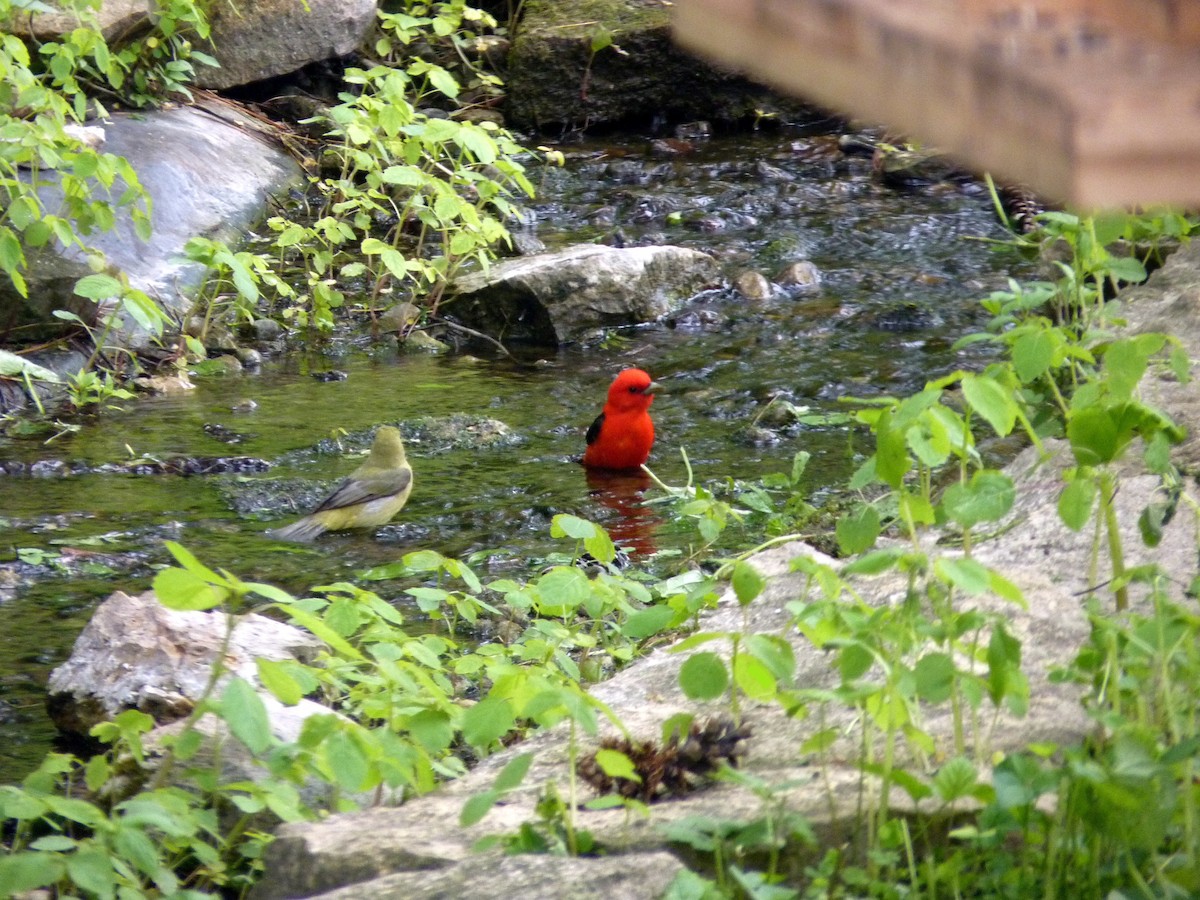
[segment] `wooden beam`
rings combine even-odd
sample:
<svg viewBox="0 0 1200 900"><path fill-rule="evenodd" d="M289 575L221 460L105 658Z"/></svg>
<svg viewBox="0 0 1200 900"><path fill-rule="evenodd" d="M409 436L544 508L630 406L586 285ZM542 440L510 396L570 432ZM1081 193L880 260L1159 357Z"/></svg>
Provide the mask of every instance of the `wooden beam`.
<svg viewBox="0 0 1200 900"><path fill-rule="evenodd" d="M968 166L1029 187L1047 197L1081 209L1155 205L1200 206L1200 0L832 0L675 0L675 38L690 50L846 114L886 124L958 156Z"/></svg>

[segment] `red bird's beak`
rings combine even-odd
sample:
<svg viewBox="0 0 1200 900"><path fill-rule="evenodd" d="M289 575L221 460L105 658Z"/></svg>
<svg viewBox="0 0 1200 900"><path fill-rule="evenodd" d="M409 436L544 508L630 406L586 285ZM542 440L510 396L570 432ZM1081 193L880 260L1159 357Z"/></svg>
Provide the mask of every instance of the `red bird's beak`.
<svg viewBox="0 0 1200 900"><path fill-rule="evenodd" d="M656 382L653 381L640 392L647 396L652 395L657 391L661 389L661 385Z"/></svg>

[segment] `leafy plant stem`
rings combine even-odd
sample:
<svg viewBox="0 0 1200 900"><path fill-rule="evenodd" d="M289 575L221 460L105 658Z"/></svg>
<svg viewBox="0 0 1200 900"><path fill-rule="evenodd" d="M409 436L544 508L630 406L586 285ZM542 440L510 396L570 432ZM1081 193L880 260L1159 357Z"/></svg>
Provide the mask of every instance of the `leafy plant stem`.
<svg viewBox="0 0 1200 900"><path fill-rule="evenodd" d="M1116 484L1114 474L1106 468L1100 472L1100 500L1104 511L1105 525L1112 570L1112 576L1116 584L1114 592L1117 612L1122 612L1128 607L1128 589L1125 578L1125 564L1115 505Z"/></svg>

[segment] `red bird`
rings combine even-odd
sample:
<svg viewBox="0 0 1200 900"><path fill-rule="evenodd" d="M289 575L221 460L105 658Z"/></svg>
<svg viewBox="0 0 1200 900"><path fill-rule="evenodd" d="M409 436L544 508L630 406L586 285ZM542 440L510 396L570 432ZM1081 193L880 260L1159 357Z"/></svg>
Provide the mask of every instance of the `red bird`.
<svg viewBox="0 0 1200 900"><path fill-rule="evenodd" d="M603 410L590 427L586 435L587 447L582 461L586 467L597 469L622 470L637 469L647 461L654 439L654 427L648 411L653 399L653 391L659 387L644 370L627 369L620 372L610 387Z"/></svg>

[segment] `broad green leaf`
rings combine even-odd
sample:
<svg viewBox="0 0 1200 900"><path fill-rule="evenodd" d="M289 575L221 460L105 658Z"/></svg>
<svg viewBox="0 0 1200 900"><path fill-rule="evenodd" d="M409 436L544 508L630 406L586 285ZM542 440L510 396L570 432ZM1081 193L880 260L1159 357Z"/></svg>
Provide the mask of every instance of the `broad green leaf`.
<svg viewBox="0 0 1200 900"><path fill-rule="evenodd" d="M656 605L636 612L630 615L621 628L621 633L625 636L634 640L640 640L660 632L676 617L676 611L665 605Z"/></svg>
<svg viewBox="0 0 1200 900"><path fill-rule="evenodd" d="M1007 436L1015 425L1017 414L1016 400L1010 391L990 376L969 373L963 376L961 384L964 397L973 410L987 421L999 436Z"/></svg>
<svg viewBox="0 0 1200 900"><path fill-rule="evenodd" d="M114 277L103 274L91 274L79 279L74 286L74 292L81 297L97 301L106 300L121 295L123 289L121 283Z"/></svg>
<svg viewBox="0 0 1200 900"><path fill-rule="evenodd" d="M255 660L259 679L265 688L284 704L288 706L294 706L303 698L304 692L298 681L292 676L290 669L296 665L294 662L272 660L260 657Z"/></svg>
<svg viewBox="0 0 1200 900"><path fill-rule="evenodd" d="M949 518L965 528L973 527L981 522L998 520L1008 513L1015 499L1016 491L1011 478L1001 472L993 470L977 470L967 483L957 482L948 487L942 497L942 505Z"/></svg>
<svg viewBox="0 0 1200 900"><path fill-rule="evenodd" d="M461 809L458 824L462 827L468 827L481 821L491 809L502 797L503 793L496 790L488 790L470 796Z"/></svg>
<svg viewBox="0 0 1200 900"><path fill-rule="evenodd" d="M0 376L17 377L27 376L35 380L53 383L61 383L61 379L57 374L18 355L7 350L0 350Z"/></svg>
<svg viewBox="0 0 1200 900"><path fill-rule="evenodd" d="M512 705L507 699L489 696L467 709L463 716L461 728L464 740L473 747L485 750L511 730L515 721Z"/></svg>
<svg viewBox="0 0 1200 900"><path fill-rule="evenodd" d="M933 788L940 801L947 804L973 796L978 783L978 774L973 764L967 758L959 756L944 763L933 778Z"/></svg>
<svg viewBox="0 0 1200 900"><path fill-rule="evenodd" d="M839 548L847 556L858 554L873 547L881 531L881 522L879 514L872 505L864 504L852 513L843 516L838 520L835 532Z"/></svg>
<svg viewBox="0 0 1200 900"><path fill-rule="evenodd" d="M348 791L359 791L366 788L371 777L370 762L354 735L345 728L333 731L325 743L324 755L338 785Z"/></svg>
<svg viewBox="0 0 1200 900"><path fill-rule="evenodd" d="M795 671L795 657L791 643L778 635L764 634L747 634L744 640L745 651L763 663L770 671L776 682L784 686L790 685Z"/></svg>
<svg viewBox="0 0 1200 900"><path fill-rule="evenodd" d="M231 732L255 754L262 754L272 745L272 738L267 711L262 699L251 685L242 678L235 677L230 679L222 694L219 706L220 712Z"/></svg>
<svg viewBox="0 0 1200 900"><path fill-rule="evenodd" d="M694 654L685 661L679 672L679 683L685 695L694 700L711 700L721 696L728 684L729 675L725 664L717 654L705 651Z"/></svg>
<svg viewBox="0 0 1200 900"><path fill-rule="evenodd" d="M48 853L35 853L9 853L0 857L0 886L4 886L4 892L8 896L27 890L47 887L60 879L66 870L66 864L62 858Z"/></svg>
<svg viewBox="0 0 1200 900"><path fill-rule="evenodd" d="M731 581L735 594L740 605L744 607L750 603L761 594L766 584L765 580L753 565L743 560L738 560L734 565Z"/></svg>
<svg viewBox="0 0 1200 900"><path fill-rule="evenodd" d="M605 774L612 778L620 778L640 783L641 778L638 774L631 759L624 753L614 749L602 748L596 751L595 760Z"/></svg>
<svg viewBox="0 0 1200 900"><path fill-rule="evenodd" d="M747 697L757 700L766 700L775 696L778 686L775 678L770 669L756 657L745 653L741 653L735 658L733 666L734 682Z"/></svg>
<svg viewBox="0 0 1200 900"><path fill-rule="evenodd" d="M989 591L989 569L974 560L964 557L958 558L940 557L935 564L935 568L945 581L973 596L979 595Z"/></svg>
<svg viewBox="0 0 1200 900"><path fill-rule="evenodd" d="M914 668L914 677L917 696L926 702L939 703L949 699L954 688L955 665L949 654L942 652L930 652L921 657Z"/></svg>
<svg viewBox="0 0 1200 900"><path fill-rule="evenodd" d="M1028 384L1047 372L1053 364L1058 347L1062 339L1055 333L1048 330L1040 329L1022 334L1013 344L1011 352L1014 370L1021 382Z"/></svg>
<svg viewBox="0 0 1200 900"><path fill-rule="evenodd" d="M494 787L498 790L507 792L516 788L523 782L534 758L534 753L528 752L516 756L505 765L495 779Z"/></svg>
<svg viewBox="0 0 1200 900"><path fill-rule="evenodd" d="M219 590L192 572L177 568L172 567L161 570L154 578L152 585L159 602L166 608L179 611L198 610L209 610L222 604L227 596L225 591Z"/></svg>
<svg viewBox="0 0 1200 900"><path fill-rule="evenodd" d="M1096 503L1098 488L1095 476L1088 470L1077 470L1060 495L1057 506L1059 516L1066 526L1074 531L1079 531L1088 523Z"/></svg>

